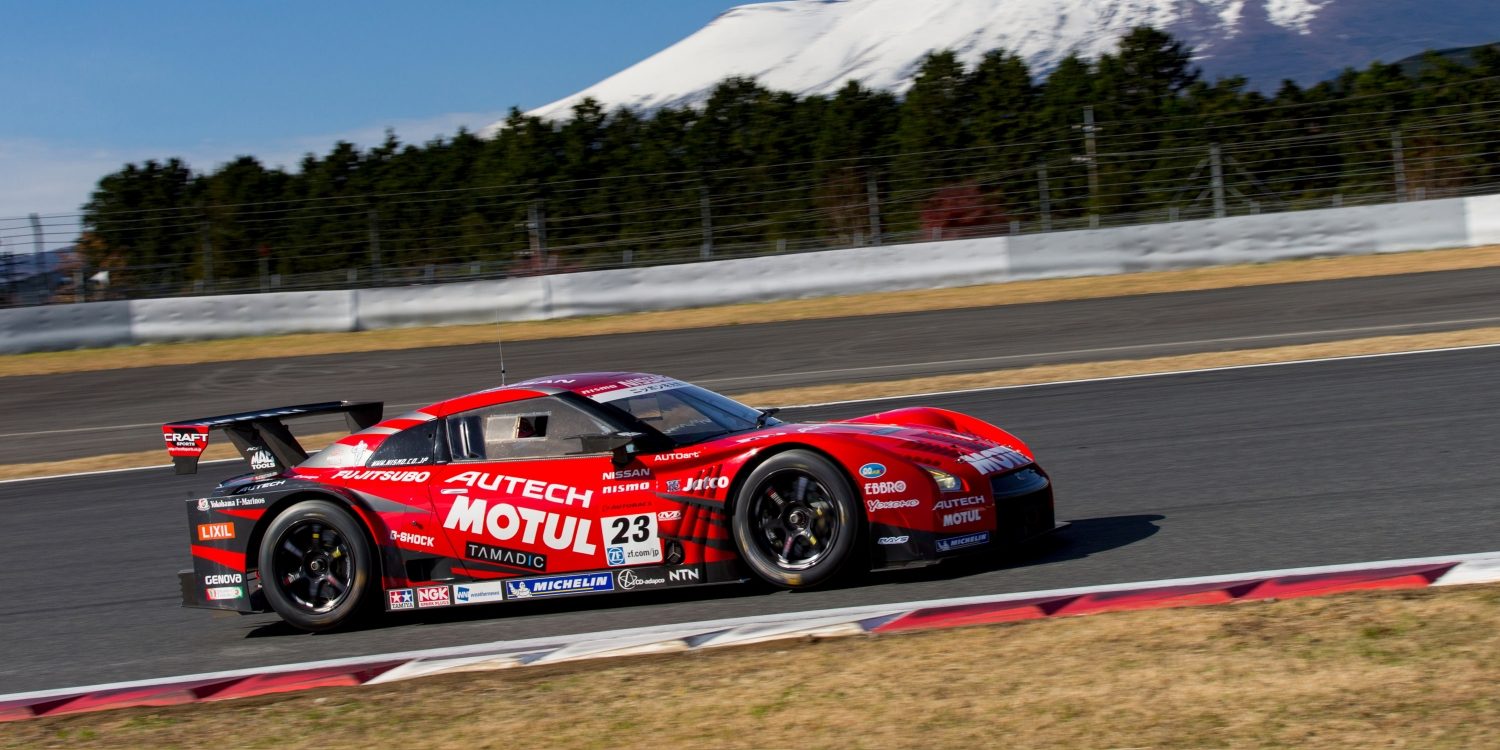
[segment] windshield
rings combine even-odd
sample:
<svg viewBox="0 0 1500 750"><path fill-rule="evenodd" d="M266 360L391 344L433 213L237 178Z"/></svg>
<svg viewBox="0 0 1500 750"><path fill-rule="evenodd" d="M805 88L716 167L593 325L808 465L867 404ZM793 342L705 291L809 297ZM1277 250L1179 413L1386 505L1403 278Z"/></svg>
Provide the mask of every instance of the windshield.
<svg viewBox="0 0 1500 750"><path fill-rule="evenodd" d="M700 442L727 434L756 428L760 412L721 395L695 386L684 384L678 387L643 394L612 398L606 394L600 398L623 410L672 439L680 445ZM776 424L776 420L768 420L766 424Z"/></svg>

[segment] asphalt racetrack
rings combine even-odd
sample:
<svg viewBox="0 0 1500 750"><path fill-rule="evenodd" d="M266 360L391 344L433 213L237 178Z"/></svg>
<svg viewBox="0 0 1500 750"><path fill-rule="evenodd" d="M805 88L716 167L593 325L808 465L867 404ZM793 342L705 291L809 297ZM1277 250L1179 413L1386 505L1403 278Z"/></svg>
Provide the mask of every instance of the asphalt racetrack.
<svg viewBox="0 0 1500 750"><path fill-rule="evenodd" d="M1059 515L1076 523L1029 557L884 574L844 588L794 593L735 586L443 610L388 617L377 626L354 632L308 635L291 631L271 615L245 617L179 608L175 572L187 564L187 526L181 500L206 490L215 480L215 466L192 478L157 470L0 484L0 548L6 552L0 571L0 694L394 651L742 615L1499 549L1500 347L978 392L802 410L791 419L840 418L916 402L967 411L1005 426L1030 441L1056 481Z"/></svg>
<svg viewBox="0 0 1500 750"><path fill-rule="evenodd" d="M665 373L729 393L790 386L889 379L999 369L1046 363L1086 362L1310 343L1374 336L1454 330L1500 324L1500 268L1494 268L1124 297L535 341L514 341L504 347L511 380L586 370L640 370ZM0 463L18 463L161 449L159 426L162 422L300 403L345 399L386 401L389 415L451 396L500 384L498 346L479 345L5 378L0 394ZM1004 298L974 299L974 305L1002 305Z"/></svg>

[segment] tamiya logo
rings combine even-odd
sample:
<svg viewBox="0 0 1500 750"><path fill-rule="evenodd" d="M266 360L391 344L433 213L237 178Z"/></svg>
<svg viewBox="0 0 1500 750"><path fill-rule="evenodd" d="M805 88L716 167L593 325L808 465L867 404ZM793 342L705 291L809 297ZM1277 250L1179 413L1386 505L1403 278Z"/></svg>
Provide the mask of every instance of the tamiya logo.
<svg viewBox="0 0 1500 750"><path fill-rule="evenodd" d="M906 491L908 484L904 481L888 481L884 482L873 482L864 484L864 491L866 495L877 495L901 493Z"/></svg>
<svg viewBox="0 0 1500 750"><path fill-rule="evenodd" d="M415 608L413 590L409 588L397 589L388 591L388 608L392 610L407 610Z"/></svg>
<svg viewBox="0 0 1500 750"><path fill-rule="evenodd" d="M441 586L429 586L419 587L415 589L418 608L441 607L451 605L450 589L447 585Z"/></svg>
<svg viewBox="0 0 1500 750"><path fill-rule="evenodd" d="M233 523L212 523L210 524L201 524L197 526L198 541L210 541L231 540L235 538L235 533Z"/></svg>
<svg viewBox="0 0 1500 750"><path fill-rule="evenodd" d="M886 473L886 468L883 464L877 463L867 463L859 468L859 473L861 477L868 479L876 479L882 476Z"/></svg>
<svg viewBox="0 0 1500 750"><path fill-rule="evenodd" d="M984 544L989 541L990 535L987 531L963 536L945 538L937 540L937 548L940 553Z"/></svg>
<svg viewBox="0 0 1500 750"><path fill-rule="evenodd" d="M626 560L625 551L623 547L606 547L607 564L613 566L626 565Z"/></svg>
<svg viewBox="0 0 1500 750"><path fill-rule="evenodd" d="M578 575L523 579L507 581L506 598L517 599L582 593L614 591L613 576L609 573L591 573Z"/></svg>
<svg viewBox="0 0 1500 750"><path fill-rule="evenodd" d="M682 520L682 510L669 510L667 511L661 511L656 514L659 522L676 521Z"/></svg>
<svg viewBox="0 0 1500 750"><path fill-rule="evenodd" d="M960 457L959 460L969 464L983 474L991 474L1017 468L1029 464L1030 460L1023 454L1008 446L997 446L981 452Z"/></svg>

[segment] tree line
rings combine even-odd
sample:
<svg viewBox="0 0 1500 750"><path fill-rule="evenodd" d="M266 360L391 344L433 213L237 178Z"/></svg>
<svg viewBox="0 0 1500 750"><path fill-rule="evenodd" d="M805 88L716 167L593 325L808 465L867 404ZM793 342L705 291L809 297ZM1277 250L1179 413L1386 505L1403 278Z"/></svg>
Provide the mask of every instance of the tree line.
<svg viewBox="0 0 1500 750"><path fill-rule="evenodd" d="M1397 177L1408 195L1470 189L1490 182L1500 166L1500 132L1491 122L1500 94L1500 51L1482 47L1467 65L1431 54L1415 70L1378 62L1307 88L1285 81L1273 95L1258 93L1241 76L1206 81L1192 65L1190 48L1166 34L1143 26L1122 37L1115 51L1092 60L1072 56L1038 79L1019 56L996 49L969 68L951 50L928 54L902 97L850 82L833 95L796 96L737 77L721 82L702 105L640 113L583 100L565 121L545 121L513 109L493 138L465 131L421 144L403 144L392 134L369 150L341 141L324 155L307 154L295 171L270 168L246 155L203 174L176 158L129 165L102 178L84 209L82 251L92 268L111 269L115 277L183 289L207 279L405 267L435 263L508 263L508 273L540 272L539 245L558 268L628 255L638 261L710 241L720 248L784 246L788 242L870 243L876 236L953 235L968 229L1106 216L1156 217L1205 210L1211 177L1227 188L1235 211L1296 207L1299 200L1392 193Z"/></svg>

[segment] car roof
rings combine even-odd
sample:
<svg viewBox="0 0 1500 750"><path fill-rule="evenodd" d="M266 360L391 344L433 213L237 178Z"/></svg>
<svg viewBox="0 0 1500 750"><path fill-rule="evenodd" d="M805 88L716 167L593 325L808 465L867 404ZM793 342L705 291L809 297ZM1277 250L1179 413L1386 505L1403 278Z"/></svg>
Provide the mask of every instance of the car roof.
<svg viewBox="0 0 1500 750"><path fill-rule="evenodd" d="M451 414L503 403L548 395L566 391L598 400L607 400L608 396L634 392L636 389L669 386L681 383L675 379L651 373L633 372L588 372L562 374L530 379L445 400L419 410L437 417L445 417Z"/></svg>

